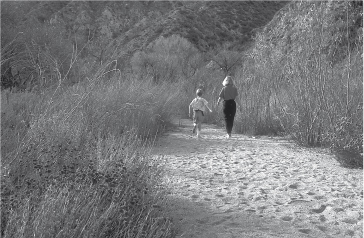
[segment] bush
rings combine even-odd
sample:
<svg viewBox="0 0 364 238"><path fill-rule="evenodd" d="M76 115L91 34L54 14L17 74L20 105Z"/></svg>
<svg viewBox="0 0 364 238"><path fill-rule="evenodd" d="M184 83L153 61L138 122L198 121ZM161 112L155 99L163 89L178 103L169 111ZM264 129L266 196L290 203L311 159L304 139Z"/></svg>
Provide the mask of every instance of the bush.
<svg viewBox="0 0 364 238"><path fill-rule="evenodd" d="M188 78L192 77L200 66L202 61L199 53L195 47L191 43L177 35L173 35L167 38L161 37L147 47L150 48L145 52L137 52L132 56L131 62L134 73L144 76L152 77L155 82L162 82L166 81L171 82L177 82L181 78Z"/></svg>
<svg viewBox="0 0 364 238"><path fill-rule="evenodd" d="M74 52L74 46L70 40L65 39L64 30L60 24L42 24L35 20L31 20L24 26L11 30L19 32L6 32L14 37L7 40L6 44L2 45L2 82L2 87L14 87L23 90L30 90L36 86L40 88L48 87L60 82L61 80L66 81L74 72L72 68L75 63L75 58L78 52ZM5 71L10 72L10 76L3 74Z"/></svg>
<svg viewBox="0 0 364 238"><path fill-rule="evenodd" d="M1 154L2 158L10 152L15 150L18 145L23 139L26 134L33 116L33 112L36 110L36 106L41 99L41 96L33 93L12 93L8 90L3 90L1 94L1 106L2 110L1 117L1 136L2 140L1 145Z"/></svg>

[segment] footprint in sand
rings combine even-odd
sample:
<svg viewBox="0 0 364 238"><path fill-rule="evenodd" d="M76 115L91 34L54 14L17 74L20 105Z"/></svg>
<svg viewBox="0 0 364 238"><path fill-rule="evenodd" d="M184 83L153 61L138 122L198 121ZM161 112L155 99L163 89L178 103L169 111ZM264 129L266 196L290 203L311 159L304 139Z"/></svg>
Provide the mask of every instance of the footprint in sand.
<svg viewBox="0 0 364 238"><path fill-rule="evenodd" d="M219 225L229 220L230 218L231 220L231 216L226 216L228 217L225 217L222 219L212 223L210 224L213 226Z"/></svg>
<svg viewBox="0 0 364 238"><path fill-rule="evenodd" d="M293 220L293 218L289 216L285 216L281 217L281 220L285 221L289 221Z"/></svg>
<svg viewBox="0 0 364 238"><path fill-rule="evenodd" d="M326 205L321 205L320 208L316 209L311 209L312 212L317 213L323 213L321 212L325 211L326 207Z"/></svg>
<svg viewBox="0 0 364 238"><path fill-rule="evenodd" d="M298 231L302 233L308 234L312 231L309 229L298 229Z"/></svg>

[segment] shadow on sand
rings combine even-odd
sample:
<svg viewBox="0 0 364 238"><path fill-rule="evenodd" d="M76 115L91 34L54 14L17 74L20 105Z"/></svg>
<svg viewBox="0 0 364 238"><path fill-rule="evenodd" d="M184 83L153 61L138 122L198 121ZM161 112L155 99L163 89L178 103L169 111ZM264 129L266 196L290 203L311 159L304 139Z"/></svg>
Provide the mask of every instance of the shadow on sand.
<svg viewBox="0 0 364 238"><path fill-rule="evenodd" d="M296 229L292 225L277 218L268 218L251 213L243 210L245 208L222 210L209 206L209 204L203 202L193 201L187 198L177 197L170 195L165 208L163 208L163 211L167 217L171 218L175 228L174 232L176 237L187 238L207 238L242 237L246 238L267 237L288 237L292 238L297 237L313 237Z"/></svg>

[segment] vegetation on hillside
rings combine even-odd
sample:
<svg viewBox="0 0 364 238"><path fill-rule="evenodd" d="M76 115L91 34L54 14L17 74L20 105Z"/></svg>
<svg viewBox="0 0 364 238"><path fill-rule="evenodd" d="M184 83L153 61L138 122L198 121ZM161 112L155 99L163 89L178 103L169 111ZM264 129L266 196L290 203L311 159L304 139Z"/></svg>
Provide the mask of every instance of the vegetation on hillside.
<svg viewBox="0 0 364 238"><path fill-rule="evenodd" d="M245 53L245 59L240 74L243 79L244 88L251 88L241 100L252 104L246 106L241 125L253 124L259 129L270 128L275 131L280 130L291 135L301 144L311 146L329 146L339 152L350 151L354 159L353 163L362 167L362 154L363 109L362 26L362 6L360 2L346 2L311 2L291 3L279 12L273 20L262 31L257 34L254 47Z"/></svg>
<svg viewBox="0 0 364 238"><path fill-rule="evenodd" d="M65 78L73 83L71 79L93 75L86 72L88 68L98 67L111 60L117 60L116 69L128 72L130 59L136 51L146 50L150 44L160 37L168 37L172 35L178 35L192 43L199 51L207 52L225 45L232 49L244 49L252 40L255 28L264 26L286 2L185 2L119 1L104 2L94 1L48 2L27 3L23 2L10 2L6 1L2 3L2 53L3 57L2 68L2 87L29 87L43 83L38 81L54 81L58 73L64 74L68 73L73 75ZM67 68L70 63L72 52L80 55L69 73ZM43 60L49 61L50 66L44 65Z"/></svg>

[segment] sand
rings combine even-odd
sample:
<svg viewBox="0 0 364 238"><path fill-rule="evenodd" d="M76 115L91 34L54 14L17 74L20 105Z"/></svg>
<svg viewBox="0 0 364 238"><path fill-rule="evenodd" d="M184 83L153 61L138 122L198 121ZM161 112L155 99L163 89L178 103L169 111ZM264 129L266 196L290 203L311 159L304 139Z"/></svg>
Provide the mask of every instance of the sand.
<svg viewBox="0 0 364 238"><path fill-rule="evenodd" d="M192 125L191 120L181 120L178 126L158 140L153 151L154 155L162 158L166 166L166 172L163 185L169 187L168 205L164 210L172 220L177 230L177 237L215 238L251 237L363 237L363 170L342 168L328 150L303 148L287 140L277 137L273 138L263 137L257 138L233 134L232 138L226 140L224 129L211 125L203 124L202 138L198 139L191 133Z"/></svg>

